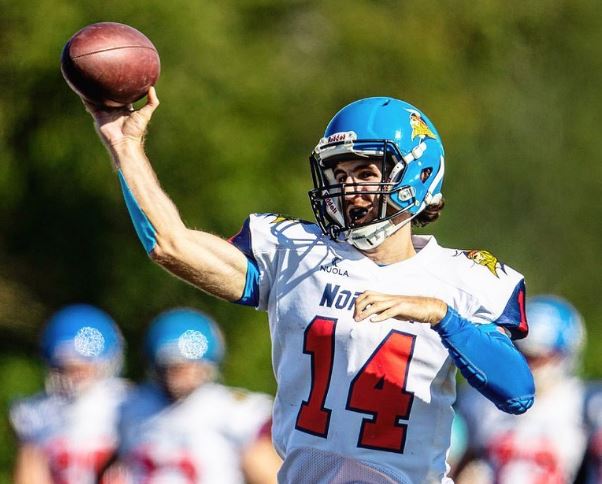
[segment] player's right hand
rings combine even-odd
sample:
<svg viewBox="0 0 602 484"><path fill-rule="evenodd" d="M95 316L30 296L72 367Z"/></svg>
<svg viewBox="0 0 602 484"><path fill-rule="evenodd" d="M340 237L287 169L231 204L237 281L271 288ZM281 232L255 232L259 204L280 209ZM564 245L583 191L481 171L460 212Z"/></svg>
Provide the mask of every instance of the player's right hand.
<svg viewBox="0 0 602 484"><path fill-rule="evenodd" d="M110 108L93 104L83 99L82 100L86 109L94 119L96 130L104 144L111 150L118 145L124 143L133 143L142 144L145 133L153 113L160 103L154 87L151 87L147 95L147 103L141 108L135 111L131 105L118 108Z"/></svg>

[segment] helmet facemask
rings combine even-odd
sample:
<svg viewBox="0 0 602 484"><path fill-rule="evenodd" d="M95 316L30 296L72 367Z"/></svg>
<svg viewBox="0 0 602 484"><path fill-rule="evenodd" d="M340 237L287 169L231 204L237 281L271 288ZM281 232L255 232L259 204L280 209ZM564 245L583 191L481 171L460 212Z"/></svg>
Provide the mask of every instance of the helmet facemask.
<svg viewBox="0 0 602 484"><path fill-rule="evenodd" d="M365 250L378 246L387 237L407 223L411 217L401 222L393 220L416 203L414 188L398 183L403 177L407 164L394 143L388 140L356 140L353 133L344 133L344 139L333 142L329 139L323 138L310 157L310 162L314 187L309 193L311 204L317 221L323 232L334 240L346 240L361 250ZM376 165L382 174L379 182L336 183L334 169L339 162L365 160ZM355 195L374 195L373 205L376 210L375 216L366 222L356 222L364 217L360 211L357 217L349 216L347 197Z"/></svg>

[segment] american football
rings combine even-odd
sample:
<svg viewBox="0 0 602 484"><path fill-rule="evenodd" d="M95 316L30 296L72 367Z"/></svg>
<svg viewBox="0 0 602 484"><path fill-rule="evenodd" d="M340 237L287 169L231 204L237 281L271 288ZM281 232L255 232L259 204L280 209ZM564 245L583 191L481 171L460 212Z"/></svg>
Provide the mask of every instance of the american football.
<svg viewBox="0 0 602 484"><path fill-rule="evenodd" d="M111 107L123 106L141 99L156 82L160 73L160 59L157 50L153 44L144 34L132 27L124 24L112 22L101 22L86 26L73 35L65 45L61 57L61 71L68 84L78 95L92 103Z"/></svg>

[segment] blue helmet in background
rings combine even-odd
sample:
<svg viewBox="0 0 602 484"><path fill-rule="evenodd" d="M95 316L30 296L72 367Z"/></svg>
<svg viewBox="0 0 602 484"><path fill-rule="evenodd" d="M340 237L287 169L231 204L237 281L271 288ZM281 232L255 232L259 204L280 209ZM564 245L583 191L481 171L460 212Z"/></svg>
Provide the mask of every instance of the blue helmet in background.
<svg viewBox="0 0 602 484"><path fill-rule="evenodd" d="M224 355L224 341L223 336L216 322L201 312L190 308L176 308L162 313L152 320L146 336L145 347L147 355L154 367L176 362L189 361L201 361L219 365Z"/></svg>
<svg viewBox="0 0 602 484"><path fill-rule="evenodd" d="M396 225L390 220L402 213L408 213L412 219L429 205L441 203L442 197L441 190L444 173L444 148L436 128L426 115L414 106L403 101L387 97L374 97L358 100L348 105L336 114L327 127L323 137L314 150L310 158L314 188L309 194L315 216L323 232L334 239L343 238L362 250L376 247L403 224ZM336 183L333 168L337 162L362 159L373 161L380 166L383 175L380 183L366 183L378 197L378 216L370 222L356 225L345 218L345 202L344 193L352 194L354 189L358 190L360 184Z"/></svg>
<svg viewBox="0 0 602 484"><path fill-rule="evenodd" d="M50 367L59 367L70 361L78 361L98 363L107 363L117 371L121 365L124 344L122 335L114 321L107 313L96 307L86 304L72 304L64 307L54 314L48 321L42 333L41 340L41 348L42 356Z"/></svg>
<svg viewBox="0 0 602 484"><path fill-rule="evenodd" d="M528 299L526 305L527 319L529 323L529 334L527 338L516 342L519 349L527 356L541 356L556 354L564 358L574 360L578 359L585 341L585 328L582 317L575 307L567 301L557 296L549 295L540 295Z"/></svg>

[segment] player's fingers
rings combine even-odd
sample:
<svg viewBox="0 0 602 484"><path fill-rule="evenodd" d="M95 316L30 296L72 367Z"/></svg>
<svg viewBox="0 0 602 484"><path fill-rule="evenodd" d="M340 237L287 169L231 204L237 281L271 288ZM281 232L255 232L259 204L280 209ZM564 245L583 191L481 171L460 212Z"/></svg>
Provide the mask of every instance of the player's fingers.
<svg viewBox="0 0 602 484"><path fill-rule="evenodd" d="M151 86L147 94L148 103L153 104L155 107L159 105L159 99L157 95L156 90L154 86Z"/></svg>
<svg viewBox="0 0 602 484"><path fill-rule="evenodd" d="M382 300L386 298L391 297L389 295L372 291L366 291L360 295L356 300L356 305L362 306L373 303L373 302Z"/></svg>
<svg viewBox="0 0 602 484"><path fill-rule="evenodd" d="M361 320L395 303L394 302L391 297L384 297L384 295L381 295L370 298L367 298L359 304L356 304L356 309L355 313L357 316L357 320Z"/></svg>
<svg viewBox="0 0 602 484"><path fill-rule="evenodd" d="M363 310L358 312L357 315L356 321L360 321L365 319L373 315L381 312L385 310L390 307L394 302L390 300L382 300L384 301L375 302L366 306Z"/></svg>
<svg viewBox="0 0 602 484"><path fill-rule="evenodd" d="M146 123L148 123L159 104L158 98L151 96L151 92L155 92L152 87L149 91L146 104L136 112L145 119Z"/></svg>
<svg viewBox="0 0 602 484"><path fill-rule="evenodd" d="M355 315L360 316L366 309L366 308L375 302L374 295L368 295L364 293L356 299L355 304Z"/></svg>
<svg viewBox="0 0 602 484"><path fill-rule="evenodd" d="M411 320L406 313L405 306L403 303L398 303L390 306L386 309L376 314L370 318L370 322L381 322L388 319L394 318L400 320L408 321Z"/></svg>

